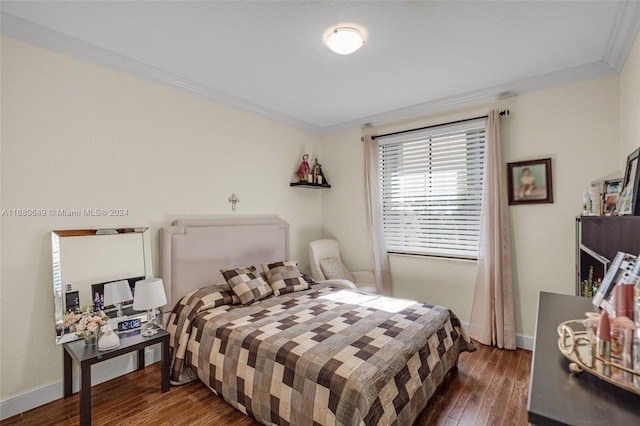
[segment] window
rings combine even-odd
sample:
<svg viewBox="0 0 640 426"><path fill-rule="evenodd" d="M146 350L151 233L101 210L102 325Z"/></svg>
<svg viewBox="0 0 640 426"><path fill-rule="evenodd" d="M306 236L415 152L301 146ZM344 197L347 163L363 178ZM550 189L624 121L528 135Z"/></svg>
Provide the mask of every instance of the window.
<svg viewBox="0 0 640 426"><path fill-rule="evenodd" d="M481 208L485 147L485 118L390 135L378 137L381 193L384 231L387 251L393 253L413 254L477 259Z"/></svg>

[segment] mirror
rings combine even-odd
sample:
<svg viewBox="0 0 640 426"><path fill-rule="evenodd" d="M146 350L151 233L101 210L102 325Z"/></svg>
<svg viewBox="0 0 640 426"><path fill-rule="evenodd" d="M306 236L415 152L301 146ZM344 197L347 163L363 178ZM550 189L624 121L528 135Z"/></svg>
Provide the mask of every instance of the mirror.
<svg viewBox="0 0 640 426"><path fill-rule="evenodd" d="M112 306L104 306L104 284L115 281L128 280L133 292L135 281L153 276L150 236L148 228L122 228L67 230L51 230L54 305L55 319L56 343L61 344L78 338L72 330L64 328L64 317L65 313L89 306L95 310L102 309L111 317L116 317L116 308ZM123 303L125 314L132 314L132 301Z"/></svg>

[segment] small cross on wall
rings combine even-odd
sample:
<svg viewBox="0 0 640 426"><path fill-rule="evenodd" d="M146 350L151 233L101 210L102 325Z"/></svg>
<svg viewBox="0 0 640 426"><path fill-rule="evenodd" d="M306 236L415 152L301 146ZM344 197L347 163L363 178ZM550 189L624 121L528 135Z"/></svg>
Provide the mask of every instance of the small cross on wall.
<svg viewBox="0 0 640 426"><path fill-rule="evenodd" d="M236 212L236 204L240 202L240 200L234 192L229 198L228 200L231 204L232 202L232 211Z"/></svg>

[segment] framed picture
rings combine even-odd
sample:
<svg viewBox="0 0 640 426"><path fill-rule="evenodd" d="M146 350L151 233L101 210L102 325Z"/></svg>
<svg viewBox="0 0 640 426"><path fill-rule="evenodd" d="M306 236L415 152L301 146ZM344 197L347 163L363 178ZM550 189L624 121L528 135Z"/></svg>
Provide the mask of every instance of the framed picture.
<svg viewBox="0 0 640 426"><path fill-rule="evenodd" d="M618 216L627 215L633 215L632 200L633 200L632 193L632 185L628 185L628 186L624 188L618 199L616 209Z"/></svg>
<svg viewBox="0 0 640 426"><path fill-rule="evenodd" d="M618 194L622 192L622 184L623 178L617 178L615 179L605 180L604 183L604 193L607 194Z"/></svg>
<svg viewBox="0 0 640 426"><path fill-rule="evenodd" d="M603 203L602 210L606 216L618 215L617 205L620 194L622 190L622 186L623 178L616 178L618 179L604 180L604 186Z"/></svg>
<svg viewBox="0 0 640 426"><path fill-rule="evenodd" d="M589 189L589 194L592 201L590 208L591 208L589 215L600 216L604 213L603 206L602 200L603 202L603 181L599 180L591 183Z"/></svg>
<svg viewBox="0 0 640 426"><path fill-rule="evenodd" d="M619 196L620 195L616 193L612 194L606 193L608 194L604 194L603 205L603 211L606 216L613 216L617 215L617 204Z"/></svg>
<svg viewBox="0 0 640 426"><path fill-rule="evenodd" d="M630 192L631 192L631 215L640 215L640 203L638 198L640 175L640 167L638 167L640 152L640 148L638 148L628 156L626 165L624 181L623 182L623 190L626 190L628 186L631 186Z"/></svg>
<svg viewBox="0 0 640 426"><path fill-rule="evenodd" d="M553 203L552 177L551 158L544 159L507 163L507 170L509 205L525 204L548 203Z"/></svg>

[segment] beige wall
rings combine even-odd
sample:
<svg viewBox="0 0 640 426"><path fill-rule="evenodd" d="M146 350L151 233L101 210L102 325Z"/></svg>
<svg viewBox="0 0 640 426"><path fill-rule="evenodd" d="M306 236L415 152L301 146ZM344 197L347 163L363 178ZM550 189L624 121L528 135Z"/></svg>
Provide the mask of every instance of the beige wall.
<svg viewBox="0 0 640 426"><path fill-rule="evenodd" d="M3 37L2 45L0 209L126 207L129 216L119 218L71 217L1 217L0 328L0 401L61 380L61 348L54 345L49 229L122 226L151 226L157 260L157 229L177 217L232 213L227 199L233 191L241 198L237 214L278 214L291 224L292 256L307 267L307 242L321 235L339 238L345 263L353 269L370 268L370 240L366 223L361 134L358 128L320 138L262 118ZM582 188L599 177L621 175L626 157L640 142L640 43L637 39L622 74L510 98L490 104L441 113L376 128L381 133L485 114L488 108L510 108L513 114L503 123L504 161L553 157L555 204L510 207L513 233L517 333L532 337L538 290L573 293L574 216L580 211ZM396 295L450 306L466 323L469 319L476 263L395 255L391 260ZM288 188L287 184L303 152L319 156L333 188L329 192Z"/></svg>
<svg viewBox="0 0 640 426"><path fill-rule="evenodd" d="M534 332L538 292L542 290L571 294L574 290L574 217L580 213L583 188L597 178L622 173L618 152L618 75L513 97L478 107L466 108L375 128L380 133L418 127L486 114L488 108L509 108L512 115L503 121L503 158L505 162L551 157L553 164L554 204L547 204L510 207L513 240L516 323L517 334L533 336ZM325 136L324 160L334 169L331 193L323 198L324 233L337 238L350 249L343 254L348 267L362 267L369 263L370 240L366 225L363 177L363 148L360 139L361 130L357 129ZM475 278L475 262L392 255L390 259L395 295L448 306L465 322L469 321Z"/></svg>
<svg viewBox="0 0 640 426"><path fill-rule="evenodd" d="M622 71L620 74L620 154L622 163L626 161L627 156L640 146L640 34L636 39Z"/></svg>
<svg viewBox="0 0 640 426"><path fill-rule="evenodd" d="M331 166L326 168L327 178L332 186L331 190L324 193L322 209L324 237L340 240L342 261L352 270L371 269L372 259L371 244L368 229L366 211L366 199L364 175L364 146L360 140L361 132L358 128L338 134L326 136L323 145L323 163Z"/></svg>
<svg viewBox="0 0 640 426"><path fill-rule="evenodd" d="M273 121L225 107L203 99L7 38L2 38L2 64L1 209L32 208L128 208L128 217L2 217L0 305L0 401L60 380L62 375L62 348L54 344L52 276L49 231L53 229L124 226L151 226L154 256L157 260L158 228L179 217L221 214L232 214L228 198L234 191L241 200L236 214L277 214L291 225L291 256L307 268L307 244L321 233L321 191L290 188L288 184L303 154L317 155L320 138Z"/></svg>

